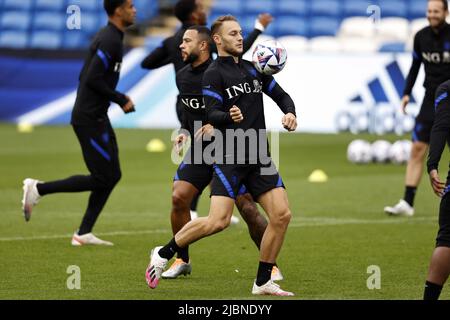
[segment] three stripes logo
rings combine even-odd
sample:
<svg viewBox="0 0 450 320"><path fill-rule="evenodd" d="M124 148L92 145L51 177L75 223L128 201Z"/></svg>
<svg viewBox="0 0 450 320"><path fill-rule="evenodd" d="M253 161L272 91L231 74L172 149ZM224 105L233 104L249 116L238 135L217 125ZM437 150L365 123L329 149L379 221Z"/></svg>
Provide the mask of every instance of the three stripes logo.
<svg viewBox="0 0 450 320"><path fill-rule="evenodd" d="M405 115L400 111L400 101L403 95L403 90L406 79L399 66L398 61L394 60L384 67L383 73L368 82L366 86L356 95L350 99L348 107L336 115L336 127L339 132L349 131L356 134L363 132L382 134L395 132L400 135L412 131L414 124L414 118L411 114ZM412 107L417 103L415 99L412 95L410 101Z"/></svg>

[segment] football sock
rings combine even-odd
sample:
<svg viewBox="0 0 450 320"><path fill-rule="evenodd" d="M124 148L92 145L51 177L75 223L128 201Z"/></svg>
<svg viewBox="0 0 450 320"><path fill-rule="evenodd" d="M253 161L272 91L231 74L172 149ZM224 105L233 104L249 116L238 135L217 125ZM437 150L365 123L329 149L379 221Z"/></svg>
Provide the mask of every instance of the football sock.
<svg viewBox="0 0 450 320"><path fill-rule="evenodd" d="M185 247L187 248L180 248L180 251L178 251L177 258L179 258L183 260L183 262L188 263L189 263L189 246Z"/></svg>
<svg viewBox="0 0 450 320"><path fill-rule="evenodd" d="M410 206L413 206L415 196L417 189L417 187L407 186L406 185L404 199Z"/></svg>
<svg viewBox="0 0 450 320"><path fill-rule="evenodd" d="M423 300L438 300L439 297L442 290L443 286L432 283L428 281L426 281L424 292Z"/></svg>
<svg viewBox="0 0 450 320"><path fill-rule="evenodd" d="M181 248L176 244L175 239L176 238L172 238L172 240L166 245L162 248L160 249L158 254L163 258L170 260L176 253L181 251Z"/></svg>
<svg viewBox="0 0 450 320"><path fill-rule="evenodd" d="M268 263L260 261L259 264L257 276L256 283L257 286L261 286L268 282L271 279L271 275L274 264L272 263Z"/></svg>

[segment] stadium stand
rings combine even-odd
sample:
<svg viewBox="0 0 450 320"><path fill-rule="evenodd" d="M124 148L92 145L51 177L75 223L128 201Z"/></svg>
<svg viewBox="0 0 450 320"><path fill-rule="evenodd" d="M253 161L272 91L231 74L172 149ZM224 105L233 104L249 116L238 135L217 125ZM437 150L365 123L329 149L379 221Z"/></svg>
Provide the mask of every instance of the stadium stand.
<svg viewBox="0 0 450 320"><path fill-rule="evenodd" d="M246 35L253 29L256 16L262 12L270 12L275 18L274 23L268 27L265 34L276 38L290 36L303 37L298 45L302 48L323 48L327 51L336 46L322 37L336 37L335 41L345 42L352 37L351 43L357 39L370 38L380 50L398 52L403 46L404 50L411 50L413 35L423 26L427 0L253 0L209 0L204 2L211 5L209 22L214 21L219 15L232 14L238 18ZM101 0L0 0L0 48L8 48L73 49L85 49L93 35L106 21ZM161 0L157 1L133 0L138 10L138 22L145 23L165 12L171 16L171 8L177 0ZM66 9L71 5L77 5L81 11L81 30L68 30L66 24L69 14ZM380 6L381 19L376 24L369 17L372 13L368 8L373 5ZM308 46L304 46L305 37L312 42L317 36L322 38ZM149 40L143 40L141 44L154 43ZM341 49L347 45L338 45ZM45 41L44 36L49 38Z"/></svg>
<svg viewBox="0 0 450 320"><path fill-rule="evenodd" d="M289 0L249 0L244 2L237 0L213 0L212 4L210 22L219 16L227 13L234 14L241 22L244 31L247 35L253 28L253 22L259 12L268 12L275 16L274 26L269 27L266 33L277 38L288 36L297 36L309 38L311 42L310 49L314 51L322 47L324 51L346 51L352 48L359 52L366 52L378 49L384 52L397 52L410 49L409 41L418 29L416 19L423 21L426 12L427 0ZM375 24L369 17L376 12L369 6L379 6L380 19ZM361 49L357 48L357 41L363 43ZM371 38L371 44L362 38ZM337 37L334 40L322 37ZM317 37L321 37L317 41L313 39ZM300 47L306 47L299 43Z"/></svg>
<svg viewBox="0 0 450 320"><path fill-rule="evenodd" d="M0 48L29 49L82 49L87 47L91 38L107 20L101 0L0 0ZM134 2L138 10L137 20L142 23L156 16L159 12L158 1L136 0ZM68 30L66 23L69 15L74 13L67 9L72 5L79 6L81 15L81 30Z"/></svg>

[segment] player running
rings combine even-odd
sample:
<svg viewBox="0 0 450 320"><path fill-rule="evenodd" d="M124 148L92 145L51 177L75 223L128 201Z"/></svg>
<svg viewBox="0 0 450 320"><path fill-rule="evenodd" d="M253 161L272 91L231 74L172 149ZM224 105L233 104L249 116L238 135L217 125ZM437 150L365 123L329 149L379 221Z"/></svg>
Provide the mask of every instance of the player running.
<svg viewBox="0 0 450 320"><path fill-rule="evenodd" d="M79 84L76 101L72 113L71 123L82 149L83 156L90 175L77 175L61 180L44 183L30 178L24 180L22 207L26 221L30 220L33 208L43 196L58 193L69 193L91 191L86 211L79 229L73 236L71 242L73 246L92 245L114 245L110 242L102 240L91 233L97 219L112 191L121 178L121 174L116 137L108 117L107 112L111 101L117 103L126 114L134 111L134 105L129 97L115 90L119 79L123 55L123 39L125 29L135 23L136 11L132 0L104 0L104 7L109 19L107 26L101 29L93 39L86 59L79 78Z"/></svg>

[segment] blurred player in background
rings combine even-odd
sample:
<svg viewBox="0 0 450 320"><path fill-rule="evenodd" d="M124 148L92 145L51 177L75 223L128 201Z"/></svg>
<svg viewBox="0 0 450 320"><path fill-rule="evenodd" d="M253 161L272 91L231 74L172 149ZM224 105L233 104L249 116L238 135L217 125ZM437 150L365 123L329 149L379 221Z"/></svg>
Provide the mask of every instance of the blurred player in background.
<svg viewBox="0 0 450 320"><path fill-rule="evenodd" d="M260 261L256 280L253 285L252 294L259 295L291 296L294 294L283 290L271 280L271 273L282 244L291 216L286 192L282 180L267 153L260 154L262 146L268 144L266 135L257 142L257 152L253 154L248 141L242 149L235 145L233 150L227 149L227 154L223 154L213 166L214 172L212 184L210 213L208 217L192 220L181 229L170 242L163 247L157 247L152 250L150 263L146 271L146 280L150 288L156 288L162 272L170 259L178 252L195 241L222 231L229 225L236 197L244 183L252 195L261 204L270 219L261 243ZM263 106L263 92L270 96L285 114L281 122L287 130L294 131L297 126L294 103L290 97L276 82L273 77L258 73L250 62L241 60L243 49L242 28L233 16L223 16L214 22L211 32L220 56L208 67L203 77L203 94L209 122L217 128L222 137L226 137L226 131L265 132L265 122ZM236 96L230 96L231 87L243 85L252 87L247 91L236 91ZM242 155L246 164L237 164ZM273 169L264 174L264 169ZM227 138L222 145L227 145Z"/></svg>
<svg viewBox="0 0 450 320"><path fill-rule="evenodd" d="M428 171L432 188L436 195L442 198L440 203L439 220L439 229L436 241L436 245L431 260L424 292L424 300L437 300L446 281L450 273L450 196L449 192L450 188L450 171L448 172L446 183L441 182L438 173L439 162L447 140L450 134L450 102L449 98L450 90L450 80L440 86L436 93L435 105L436 109L434 124L431 131L430 150L427 163Z"/></svg>
<svg viewBox="0 0 450 320"><path fill-rule="evenodd" d="M116 91L116 87L119 80L123 55L123 39L125 29L134 23L136 16L136 10L132 0L104 0L104 6L109 21L106 27L102 28L94 38L80 75L76 101L72 113L71 124L80 143L84 159L90 174L86 176L80 175L70 177L66 179L44 183L33 179L24 179L23 211L26 221L30 220L33 208L43 196L56 193L67 193L91 191L87 208L79 230L72 236L72 245L76 246L87 245L112 245L112 243L98 238L92 234L92 230L98 217L113 189L121 177L117 141L107 114L111 101L117 103L126 114L134 111L134 104L128 96Z"/></svg>
<svg viewBox="0 0 450 320"><path fill-rule="evenodd" d="M429 25L417 33L414 38L413 59L412 65L409 73L407 79L402 100L402 109L406 114L406 107L410 100L410 96L422 63L424 64L425 70L425 79L424 86L426 90L424 99L419 113L416 119L414 130L412 136L413 144L410 159L407 165L405 180L405 190L404 197L393 207L388 206L384 208L385 213L396 216L400 215L409 216L414 216L414 200L422 175L424 166L424 162L430 141L430 134L434 118L434 99L436 90L439 85L450 78L450 25L445 21L448 14L448 5L447 0L428 0L427 16Z"/></svg>
<svg viewBox="0 0 450 320"><path fill-rule="evenodd" d="M184 113L182 126L183 132L176 138L175 146L179 151L189 138L191 138L190 148L176 173L173 185L171 219L173 235L180 231L182 227L191 220L189 210L193 198L202 192L210 184L213 174L213 166L205 162L203 158L196 162L195 154L203 154L204 150L211 142L202 140L202 136L212 132L214 128L207 123L207 116L205 107L203 102L202 85L203 74L212 62L210 51L211 35L209 28L202 26L192 26L187 29L183 37L183 41L180 47L183 60L189 64L177 72L176 79L177 87L180 93L180 98L184 106ZM247 224L252 239L259 250L262 238L267 226L267 221L260 213L250 194L249 194L244 186L236 199L236 205ZM189 257L188 245L180 250L178 257L169 269L162 274L162 278L176 278L180 275L191 274L191 265ZM272 272L272 280L276 281L284 279L278 268L274 266Z"/></svg>
<svg viewBox="0 0 450 320"><path fill-rule="evenodd" d="M174 65L175 72L177 72L186 65L182 58L181 53L179 48L183 40L183 35L188 28L194 25L206 26L207 22L207 15L202 0L179 0L176 4L174 10L174 14L182 24L178 31L172 36L164 40L161 46L157 48L147 56L141 64L142 68L147 69L155 69L170 64ZM270 14L261 14L255 24L255 28L251 34L244 40L244 53L249 50L257 38L274 19ZM179 96L177 96L176 111L179 122L182 123L183 111L184 108ZM197 215L197 206L199 198L198 196L193 199L191 206L191 217L196 219ZM233 216L232 223L237 223L239 219ZM215 46L213 45L211 52L216 52Z"/></svg>

